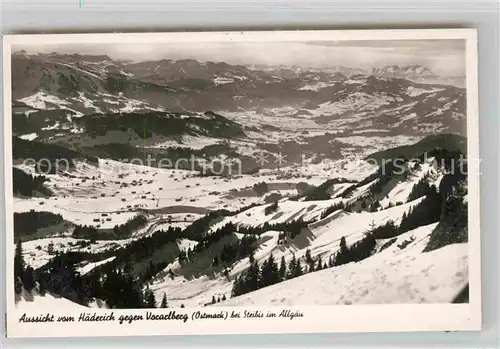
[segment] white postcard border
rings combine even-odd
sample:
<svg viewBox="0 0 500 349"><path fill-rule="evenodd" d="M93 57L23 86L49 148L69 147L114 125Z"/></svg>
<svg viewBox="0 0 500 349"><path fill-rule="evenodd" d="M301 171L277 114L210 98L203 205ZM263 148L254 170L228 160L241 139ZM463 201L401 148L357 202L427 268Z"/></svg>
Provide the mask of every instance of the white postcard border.
<svg viewBox="0 0 500 349"><path fill-rule="evenodd" d="M5 222L6 232L13 232L13 214L12 177L11 110L11 46L21 44L135 43L190 42L253 42L375 40L403 40L466 39L467 134L469 168L468 186L469 218L469 269L470 301L466 304L413 304L321 306L267 307L207 308L119 310L84 308L66 311L54 309L53 314L78 317L81 312L103 314L113 311L117 319L122 314L143 314L147 311L161 313L172 311L188 314L189 318L186 322L176 320L166 321L137 321L131 324L115 322L35 323L18 323L21 313L14 305L13 269L14 241L13 233L6 234L6 253L7 259L5 275L6 280L7 312L7 338L163 335L290 333L363 332L436 331L481 330L480 224L479 151L477 56L477 34L475 29L410 29L404 30L328 30L288 31L144 33L16 35L3 36L4 80L4 135L5 201L6 209ZM288 318L247 318L220 320L191 320L196 311L227 312L225 316L230 316L231 312L260 311L265 314L269 311L279 312L285 309L302 313L304 317ZM42 315L34 313L30 316Z"/></svg>

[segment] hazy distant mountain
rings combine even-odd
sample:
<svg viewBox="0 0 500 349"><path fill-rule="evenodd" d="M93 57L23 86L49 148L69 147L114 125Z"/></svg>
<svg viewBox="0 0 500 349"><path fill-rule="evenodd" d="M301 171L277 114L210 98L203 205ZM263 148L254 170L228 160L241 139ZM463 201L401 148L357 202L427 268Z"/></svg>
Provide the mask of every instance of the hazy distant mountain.
<svg viewBox="0 0 500 349"><path fill-rule="evenodd" d="M382 76L385 77L400 78L415 79L422 78L437 77L429 68L419 65L415 65L400 67L397 65L391 65L380 68L373 68L371 72L372 75Z"/></svg>
<svg viewBox="0 0 500 349"><path fill-rule="evenodd" d="M271 65L257 64L255 65L247 65L248 68L255 71L264 71L276 76L283 78L300 78L298 77L314 74L322 75L323 74L337 74L339 73L347 77L352 75L361 74L366 74L367 72L362 69L348 67L342 66L337 66L322 68L303 67L295 65Z"/></svg>
<svg viewBox="0 0 500 349"><path fill-rule="evenodd" d="M222 62L200 62L192 59L137 62L115 61L104 55L95 56L57 53L32 55L20 52L12 56L13 98L16 103L15 114L44 114L47 128L57 122L66 124L68 130L75 129L66 121L66 114L74 117L91 114L128 113L146 111L196 113L212 110L222 114L246 112L260 116L258 127L271 126L281 128L293 123L278 121L277 116L292 118L313 123L319 128L328 127L349 131L391 130L391 132L413 135L447 132L461 133L465 112L465 89L443 84L441 78L425 67L416 65L406 67L390 66L372 70L370 74L343 67L334 67L327 69L311 69L294 66L253 66L233 65ZM51 110L58 110L64 113L46 113ZM36 127L22 125L22 130Z"/></svg>
<svg viewBox="0 0 500 349"><path fill-rule="evenodd" d="M459 87L464 87L465 77L455 76L441 76L432 72L430 68L420 65L401 66L395 65L391 65L380 68L373 68L369 74L382 77L407 79L413 81L427 83L453 85Z"/></svg>

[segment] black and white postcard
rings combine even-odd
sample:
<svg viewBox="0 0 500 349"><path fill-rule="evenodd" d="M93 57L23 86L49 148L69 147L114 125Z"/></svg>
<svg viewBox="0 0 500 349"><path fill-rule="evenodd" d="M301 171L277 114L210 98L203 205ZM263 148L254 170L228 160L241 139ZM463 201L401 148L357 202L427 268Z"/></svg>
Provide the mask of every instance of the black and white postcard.
<svg viewBox="0 0 500 349"><path fill-rule="evenodd" d="M12 337L152 335L473 330L481 329L478 113L476 30L470 29L224 32L129 34L17 35L4 37L4 150L6 221L7 336Z"/></svg>

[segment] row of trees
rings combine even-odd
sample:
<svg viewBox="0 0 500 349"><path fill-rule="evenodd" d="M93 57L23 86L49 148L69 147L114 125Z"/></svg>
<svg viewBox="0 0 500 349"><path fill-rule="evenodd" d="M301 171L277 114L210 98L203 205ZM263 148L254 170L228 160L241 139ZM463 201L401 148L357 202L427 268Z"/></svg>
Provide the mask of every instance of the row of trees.
<svg viewBox="0 0 500 349"><path fill-rule="evenodd" d="M76 162L80 160L84 160L92 164L98 165L98 158L91 156L54 144L45 143L37 141L32 141L24 140L18 137L14 136L12 138L12 153L13 159L33 159L38 162L41 166L40 170L45 173L48 169L42 167L48 167L50 162L50 173L55 173L59 163L61 169L66 170L74 169Z"/></svg>
<svg viewBox="0 0 500 349"><path fill-rule="evenodd" d="M250 259L251 265L247 270L234 280L233 287L231 293L231 297L235 297L246 293L251 292L263 287L269 286L284 280L284 269L278 266L274 258L272 253L260 268L253 256ZM284 258L282 260L282 264L285 263Z"/></svg>
<svg viewBox="0 0 500 349"><path fill-rule="evenodd" d="M431 233L430 239L424 251L431 251L440 248L449 244L468 242L468 204L465 199L464 199L467 193L465 183L459 183L444 200L442 207L440 220L438 225L435 230Z"/></svg>
<svg viewBox="0 0 500 349"><path fill-rule="evenodd" d="M225 266L228 266L238 260L245 258L253 253L255 249L255 244L258 238L254 235L244 235L241 239L235 242L226 244L223 247L220 253L219 257L216 256L213 261L213 266L216 267L221 263Z"/></svg>
<svg viewBox="0 0 500 349"><path fill-rule="evenodd" d="M427 225L439 221L441 214L443 200L443 196L438 193L435 186L431 186L426 196L416 205L411 208L408 213L404 213L398 230L399 234L401 234L414 229L420 226Z"/></svg>
<svg viewBox="0 0 500 349"><path fill-rule="evenodd" d="M293 238L300 234L305 227L307 227L310 222L302 220L300 217L299 219L291 221L271 224L267 222L259 226L238 226L238 232L244 234L250 234L259 236L264 233L271 230L284 232L289 236L287 237Z"/></svg>
<svg viewBox="0 0 500 349"><path fill-rule="evenodd" d="M275 201L275 202L265 207L264 211L266 216L277 211L279 207L278 206L278 201Z"/></svg>
<svg viewBox="0 0 500 349"><path fill-rule="evenodd" d="M14 272L15 284L14 282L15 292L18 294L22 292L23 287L30 292L35 286L35 277L33 268L27 266L24 260L22 245L21 240L18 240L16 244L15 254L14 259Z"/></svg>
<svg viewBox="0 0 500 349"><path fill-rule="evenodd" d="M226 266L237 260L245 257L253 252L255 243L260 235L268 231L279 231L283 232L283 236L279 235L281 240L288 238L292 239L301 233L302 229L306 227L309 223L300 219L294 221L271 224L267 222L260 226L238 226L231 222L227 223L223 226L209 234L205 234L194 248L186 251L180 251L178 257L180 262L191 261L195 260L195 254L208 249L209 247L234 233L244 234L244 237L239 241L224 245L220 255L215 257L213 261L213 266L218 266L220 261Z"/></svg>
<svg viewBox="0 0 500 349"><path fill-rule="evenodd" d="M428 180L427 176L425 176L415 184L412 189L408 197L407 201L412 201L424 196L431 194L432 194L432 191L435 191L435 188L431 188L431 186L428 182Z"/></svg>
<svg viewBox="0 0 500 349"><path fill-rule="evenodd" d="M266 182L260 182L253 185L253 190L260 196L262 196L269 191L269 190L268 186Z"/></svg>
<svg viewBox="0 0 500 349"><path fill-rule="evenodd" d="M40 211L36 211L32 209L30 211L21 213L15 212L14 215L14 236L17 238L31 235L37 232L39 229L59 224L63 221L63 217L59 214L55 214L51 212Z"/></svg>
<svg viewBox="0 0 500 349"><path fill-rule="evenodd" d="M302 265L302 260L293 255L287 266L284 256L282 256L279 265L272 254L264 261L260 267L252 254L249 260L251 264L247 270L234 280L231 296L234 297L287 280L295 278L309 272L318 271L328 267L327 264L322 262L321 255L315 262L312 258L308 249L305 256L305 265ZM333 267L333 264L328 265Z"/></svg>
<svg viewBox="0 0 500 349"><path fill-rule="evenodd" d="M404 214L399 227L391 220L380 226L376 227L372 226L369 232L365 233L365 238L348 247L345 236L341 238L338 252L330 257L328 263L323 264L319 256L316 262L310 255L310 251L306 251L305 261L308 268L302 268L300 259L293 258L287 267L283 258L279 268L272 255L260 267L254 260L248 270L235 279L232 292L232 298L287 279L299 276L306 272L316 271L328 267L338 266L352 262L357 262L369 257L373 252L376 246L376 239L385 239L392 238L423 225L429 224L439 221L439 225L432 233L429 243L423 251L430 251L451 243L458 243L467 241L467 202L463 199L466 195L466 184L462 181L463 175L453 173L445 176L441 182L439 193L435 186L429 185L426 178L417 183L410 194L408 200L424 197L422 201ZM346 209L346 204L340 203L330 207L322 213L322 219L338 209ZM404 248L415 239L413 237L399 247ZM395 238L388 243L395 243Z"/></svg>
<svg viewBox="0 0 500 349"><path fill-rule="evenodd" d="M120 238L124 238L128 237L136 230L141 228L145 226L147 222L147 218L143 215L138 215L133 218L129 220L125 223L120 225L115 225L113 229L113 232Z"/></svg>
<svg viewBox="0 0 500 349"><path fill-rule="evenodd" d="M121 239L125 238L130 237L133 232L143 227L147 224L147 218L143 215L137 215L137 216L129 220L125 223L119 225L115 225L112 231L105 229L99 229L94 226L90 225L76 225L72 233L73 238L87 239L93 241L100 240Z"/></svg>
<svg viewBox="0 0 500 349"><path fill-rule="evenodd" d="M341 238L338 251L333 259L333 266L338 266L352 262L358 262L362 260L371 256L376 245L376 241L371 233L367 233L364 238L350 246L347 246L345 237Z"/></svg>
<svg viewBox="0 0 500 349"><path fill-rule="evenodd" d="M103 238L96 227L89 225L76 225L73 230L72 235L74 238L81 239L87 239L93 241Z"/></svg>
<svg viewBox="0 0 500 349"><path fill-rule="evenodd" d="M13 167L13 194L16 196L20 196L31 197L37 193L41 196L51 196L52 194L51 190L47 188L44 183L50 180L47 177L42 175L31 175L20 169Z"/></svg>
<svg viewBox="0 0 500 349"><path fill-rule="evenodd" d="M180 114L169 112L146 112L114 113L107 113L105 117L101 115L87 115L78 119L78 123L85 128L89 135L103 135L109 130L134 130L138 137L143 138L149 138L155 133L166 137L187 134L192 134L194 128L200 130L205 135L216 138L228 138L244 136L244 133L240 125L220 115L213 112L206 112L205 114L211 116L208 118L201 118L196 115L184 115L181 119ZM106 84L113 91L120 90L123 92L136 86L128 86L132 83L117 76L108 76ZM141 83L145 89L156 89L159 87L149 83Z"/></svg>
<svg viewBox="0 0 500 349"><path fill-rule="evenodd" d="M85 275L79 273L76 266L81 259L78 253L68 253L58 254L49 262L41 268L36 270L26 265L23 255L22 243L17 241L14 259L15 292L19 294L24 288L27 292L31 292L36 288L39 294L43 295L47 292L56 294L82 305L86 305L95 298L104 300L110 308L152 308L158 306L153 293L138 277L134 277L129 263L122 269L111 266L106 266L100 270L96 269ZM166 308L168 304L165 293L159 307Z"/></svg>
<svg viewBox="0 0 500 349"><path fill-rule="evenodd" d="M250 292L287 280L295 278L307 273L319 271L331 267L338 266L352 262L358 262L370 256L373 252L377 243L371 233L367 233L364 238L348 247L345 236L341 238L338 252L330 255L328 262L322 260L321 255L315 259L311 257L310 250L307 250L303 259L305 264L302 264L302 259L293 255L288 264L282 256L279 266L272 253L260 266L251 254L250 261L250 267L238 277L235 278L232 289L231 297L235 297Z"/></svg>

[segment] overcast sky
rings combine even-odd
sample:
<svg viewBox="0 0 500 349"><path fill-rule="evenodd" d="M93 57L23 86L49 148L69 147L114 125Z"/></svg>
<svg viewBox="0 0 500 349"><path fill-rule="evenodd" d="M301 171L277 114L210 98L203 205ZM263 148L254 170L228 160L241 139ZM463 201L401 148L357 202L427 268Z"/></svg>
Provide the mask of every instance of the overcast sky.
<svg viewBox="0 0 500 349"><path fill-rule="evenodd" d="M105 54L114 59L130 59L138 61L165 59L172 59L176 60L190 58L202 61L222 61L232 64L248 64L297 65L305 67L326 67L340 65L349 67L366 69L374 67L381 67L394 64L402 66L407 65L420 64L428 67L437 74L451 76L465 75L465 40L402 40L398 41L289 42L263 43L248 43L242 42L234 43L220 42L201 43L127 44L84 44L50 45L23 47L12 47L16 50L26 49L30 53L45 52L75 53L86 54Z"/></svg>

